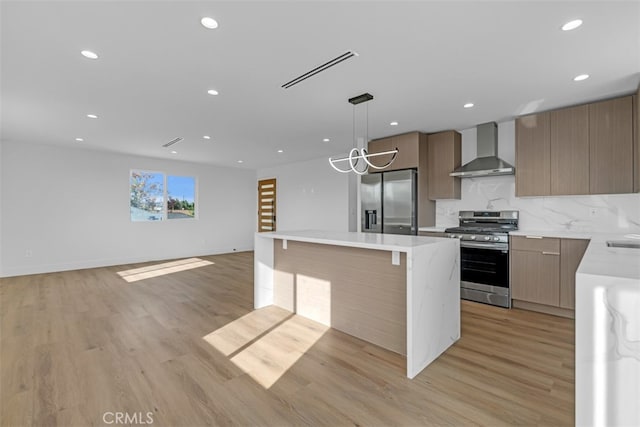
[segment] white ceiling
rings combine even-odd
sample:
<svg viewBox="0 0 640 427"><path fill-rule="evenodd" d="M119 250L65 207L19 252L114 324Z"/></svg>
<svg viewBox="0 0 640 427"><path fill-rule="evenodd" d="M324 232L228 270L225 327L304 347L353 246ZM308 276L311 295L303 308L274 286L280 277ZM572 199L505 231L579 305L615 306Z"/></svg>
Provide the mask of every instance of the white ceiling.
<svg viewBox="0 0 640 427"><path fill-rule="evenodd" d="M482 122L507 120L525 112L539 111L629 93L636 89L640 80L640 2L594 1L543 2L499 1L385 1L190 2L184 1L58 1L38 2L21 0L1 2L1 140L64 145L254 169L346 152L353 143L353 108L346 99L368 91L376 98L368 103L370 139L415 130L428 132L468 128ZM360 54L291 88L283 90L280 85L351 49ZM584 20L583 26L571 32L560 31L560 26L575 17ZM212 16L220 23L217 30L207 30L199 24L202 16ZM101 58L89 61L79 54L83 48L97 52ZM168 150L161 145L178 136L185 139ZM576 83L572 77L587 72L592 78ZM206 94L211 87L219 91L218 97ZM85 118L88 112L101 116L96 120ZM467 102L474 102L474 109L461 108Z"/></svg>

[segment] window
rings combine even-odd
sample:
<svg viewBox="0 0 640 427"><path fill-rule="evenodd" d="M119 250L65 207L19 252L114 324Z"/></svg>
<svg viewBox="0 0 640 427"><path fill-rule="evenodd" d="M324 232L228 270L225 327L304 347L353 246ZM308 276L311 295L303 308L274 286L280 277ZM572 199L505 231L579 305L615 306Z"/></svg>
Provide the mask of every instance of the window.
<svg viewBox="0 0 640 427"><path fill-rule="evenodd" d="M168 219L189 218L194 218L195 214L195 178L191 177L177 176L167 176L167 207Z"/></svg>
<svg viewBox="0 0 640 427"><path fill-rule="evenodd" d="M131 221L158 221L166 219L193 219L196 215L196 178L186 176L168 176L161 172L132 170L130 174L130 215Z"/></svg>

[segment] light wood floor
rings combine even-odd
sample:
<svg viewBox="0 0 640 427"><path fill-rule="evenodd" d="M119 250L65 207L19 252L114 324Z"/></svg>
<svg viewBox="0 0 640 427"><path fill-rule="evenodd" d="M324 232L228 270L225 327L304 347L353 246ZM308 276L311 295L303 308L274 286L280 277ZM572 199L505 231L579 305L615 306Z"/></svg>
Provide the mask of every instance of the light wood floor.
<svg viewBox="0 0 640 427"><path fill-rule="evenodd" d="M166 266L151 263L2 279L0 286L0 400L0 426L70 426L103 425L104 412L122 412L140 417L151 411L154 426L239 425L541 425L574 425L574 320L514 309L508 310L467 302L462 303L462 339L412 381L405 378L403 357L274 307L252 312L253 253L238 253L200 258L209 262L191 261Z"/></svg>

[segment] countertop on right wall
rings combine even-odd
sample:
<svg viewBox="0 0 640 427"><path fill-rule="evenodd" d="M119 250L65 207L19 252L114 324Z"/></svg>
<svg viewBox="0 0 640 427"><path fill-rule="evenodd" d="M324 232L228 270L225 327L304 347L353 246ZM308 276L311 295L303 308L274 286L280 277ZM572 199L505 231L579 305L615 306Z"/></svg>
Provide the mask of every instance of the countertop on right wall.
<svg viewBox="0 0 640 427"><path fill-rule="evenodd" d="M576 338L575 357L576 425L640 425L640 327L640 249L607 246L607 241L623 241L640 243L640 235L613 233L603 233L593 235L576 274L576 299L575 316Z"/></svg>

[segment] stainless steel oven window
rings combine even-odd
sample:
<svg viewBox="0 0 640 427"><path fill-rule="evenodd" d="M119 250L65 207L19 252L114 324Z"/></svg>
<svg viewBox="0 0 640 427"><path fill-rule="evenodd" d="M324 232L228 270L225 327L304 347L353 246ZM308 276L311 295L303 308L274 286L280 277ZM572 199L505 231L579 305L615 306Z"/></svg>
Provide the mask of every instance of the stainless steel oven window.
<svg viewBox="0 0 640 427"><path fill-rule="evenodd" d="M466 245L461 245L461 280L467 282L477 283L506 288L509 288L509 260L508 249L493 249L474 247L469 247Z"/></svg>

